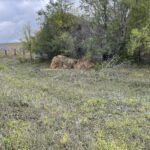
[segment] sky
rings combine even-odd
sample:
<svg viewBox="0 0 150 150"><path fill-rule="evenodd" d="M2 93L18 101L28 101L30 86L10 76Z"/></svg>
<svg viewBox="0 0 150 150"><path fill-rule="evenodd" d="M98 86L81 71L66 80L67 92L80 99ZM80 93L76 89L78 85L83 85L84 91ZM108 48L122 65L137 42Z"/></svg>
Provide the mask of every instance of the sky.
<svg viewBox="0 0 150 150"><path fill-rule="evenodd" d="M49 0L0 0L0 43L11 42L18 42L21 37L22 29L23 31L23 26L29 23L34 31L37 31L39 27L39 25L37 19L37 11L43 8L47 4ZM77 1L79 0L75 0Z"/></svg>

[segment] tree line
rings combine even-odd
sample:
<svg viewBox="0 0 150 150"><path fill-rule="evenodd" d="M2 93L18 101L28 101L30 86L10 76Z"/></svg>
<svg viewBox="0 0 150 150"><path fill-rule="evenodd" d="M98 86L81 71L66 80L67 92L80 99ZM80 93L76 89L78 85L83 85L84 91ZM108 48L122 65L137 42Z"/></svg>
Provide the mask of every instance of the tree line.
<svg viewBox="0 0 150 150"><path fill-rule="evenodd" d="M142 57L150 54L150 0L81 0L78 9L74 10L76 4L75 4L70 0L58 0L56 1L50 0L45 9L39 10L38 14L38 18L40 22L40 28L38 32L33 36L31 36L31 32L29 27L25 28L24 33L25 37L23 42L25 47L29 50L32 58L32 53L33 51L41 55L41 56L46 54L51 60L55 55L62 54L71 57L77 58L81 58L85 57L89 59L93 59L97 56L101 56L105 60L115 56L119 56L119 61L123 61L125 59L131 59L138 63L142 63Z"/></svg>

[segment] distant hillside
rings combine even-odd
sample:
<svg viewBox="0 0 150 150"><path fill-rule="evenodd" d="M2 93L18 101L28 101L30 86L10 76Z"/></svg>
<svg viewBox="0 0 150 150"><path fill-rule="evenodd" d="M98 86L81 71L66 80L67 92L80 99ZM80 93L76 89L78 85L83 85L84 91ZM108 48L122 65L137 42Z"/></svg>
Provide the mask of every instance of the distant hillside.
<svg viewBox="0 0 150 150"><path fill-rule="evenodd" d="M2 50L6 50L19 49L21 48L22 44L18 42L14 43L0 43L0 49Z"/></svg>

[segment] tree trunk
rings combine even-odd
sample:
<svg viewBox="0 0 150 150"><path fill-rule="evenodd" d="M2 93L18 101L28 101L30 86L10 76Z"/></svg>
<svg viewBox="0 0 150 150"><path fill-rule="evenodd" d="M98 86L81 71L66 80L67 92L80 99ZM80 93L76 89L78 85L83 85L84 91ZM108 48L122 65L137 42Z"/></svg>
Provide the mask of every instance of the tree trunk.
<svg viewBox="0 0 150 150"><path fill-rule="evenodd" d="M107 28L107 19L108 21L107 12L107 4L104 4L104 28L106 32Z"/></svg>
<svg viewBox="0 0 150 150"><path fill-rule="evenodd" d="M33 61L32 50L30 50L30 60Z"/></svg>
<svg viewBox="0 0 150 150"><path fill-rule="evenodd" d="M138 64L142 63L141 62L141 50L139 48L138 55Z"/></svg>

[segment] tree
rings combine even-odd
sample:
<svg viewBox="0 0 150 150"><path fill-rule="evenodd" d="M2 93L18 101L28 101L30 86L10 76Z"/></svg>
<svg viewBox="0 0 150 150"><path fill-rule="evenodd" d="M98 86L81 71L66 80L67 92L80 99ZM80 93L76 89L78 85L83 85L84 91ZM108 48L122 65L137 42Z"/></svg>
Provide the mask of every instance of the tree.
<svg viewBox="0 0 150 150"><path fill-rule="evenodd" d="M24 26L23 31L23 37L22 41L23 47L24 49L29 51L30 55L31 62L33 60L32 51L33 53L32 45L33 41L33 37L31 28L30 24L28 24Z"/></svg>
<svg viewBox="0 0 150 150"><path fill-rule="evenodd" d="M150 8L150 1L148 0L126 0L126 3L130 9L128 21L128 26L130 31L132 31L132 29L136 28L140 29L146 26L148 25L146 24L149 24Z"/></svg>
<svg viewBox="0 0 150 150"><path fill-rule="evenodd" d="M128 20L128 32L129 36L128 45L129 48L128 51L130 55L134 56L135 63L136 62L141 63L142 61L142 56L145 52L146 53L150 52L150 37L149 39L150 33L150 17L149 19L150 13L150 1L148 0L131 0L133 1L128 1L128 6L129 4L131 8Z"/></svg>
<svg viewBox="0 0 150 150"><path fill-rule="evenodd" d="M140 39L140 42L136 43L139 38L144 39L148 36L145 32L145 27L146 29L149 23L150 8L150 4L149 0L86 0L82 0L81 6L82 10L82 16L76 16L70 12L73 5L69 0L55 0L57 1L50 0L50 1L45 10L42 10L38 13L41 19L41 27L39 31L34 38L34 42L33 46L36 52L47 54L51 58L56 55L61 54L72 56L72 55L80 58L86 55L90 56L95 55L111 56L118 55L121 61L133 52L137 52L139 48L134 48L135 42L140 48L140 53L143 51L147 51L146 45ZM140 59L140 54L135 56ZM138 35L134 33L137 31ZM144 35L141 34L143 31ZM143 46L144 44L144 48L140 47Z"/></svg>
<svg viewBox="0 0 150 150"><path fill-rule="evenodd" d="M116 54L120 53L120 52L125 44L124 44L126 40L126 27L128 15L129 8L123 2L123 0L82 0L82 6L84 9L87 15L92 19L95 35L99 41L99 46L103 53L111 53L115 55Z"/></svg>
<svg viewBox="0 0 150 150"><path fill-rule="evenodd" d="M149 53L150 53L150 25L148 26L147 26L141 29L140 30L136 28L137 29L133 29L131 33L132 33L131 36L129 45L129 49L128 50L130 51L128 51L130 55L134 56L134 60L139 63L143 62L142 61L142 54Z"/></svg>
<svg viewBox="0 0 150 150"><path fill-rule="evenodd" d="M84 8L85 13L88 17L87 18L92 21L93 26L93 31L94 37L97 37L97 40L99 44L99 49L102 53L103 54L108 54L110 53L114 55L118 55L122 58L123 58L127 57L128 53L128 43L130 42L130 38L132 34L133 29L139 29L139 31L147 26L149 21L150 11L150 1L148 0L96 0L82 0L82 8Z"/></svg>
<svg viewBox="0 0 150 150"><path fill-rule="evenodd" d="M46 10L42 10L38 13L39 15L42 19L41 27L38 33L36 34L35 39L34 49L35 49L37 53L41 53L47 54L49 58L51 58L56 55L60 54L73 55L74 52L76 48L75 47L75 41L77 40L75 33L78 25L79 19L80 21L79 17L74 15L70 12L68 11L71 9L72 3L69 1L59 0L57 1L49 1L51 2L47 5Z"/></svg>

